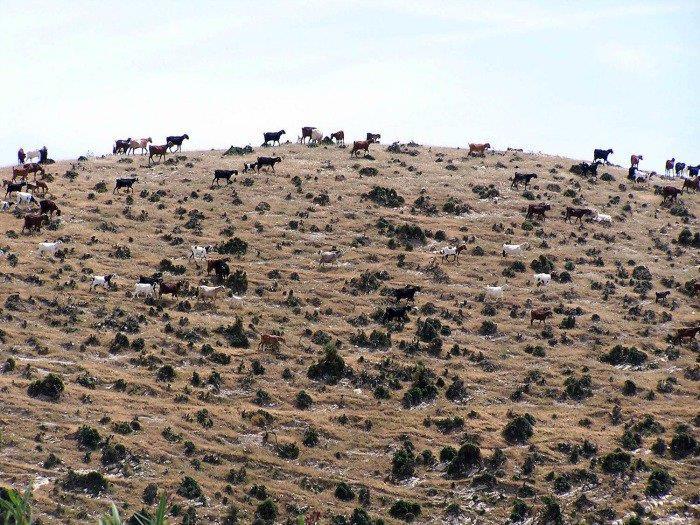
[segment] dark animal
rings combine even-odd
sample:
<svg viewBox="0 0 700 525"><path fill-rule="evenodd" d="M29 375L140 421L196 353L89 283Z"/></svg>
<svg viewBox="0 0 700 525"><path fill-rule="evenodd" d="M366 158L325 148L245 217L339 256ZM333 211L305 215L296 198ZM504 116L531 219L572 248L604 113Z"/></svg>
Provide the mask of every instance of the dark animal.
<svg viewBox="0 0 700 525"><path fill-rule="evenodd" d="M189 139L188 134L184 134L180 136L170 136L166 137L166 143L168 143L170 149L172 146L176 146L176 149L173 151L181 151L181 147L184 140Z"/></svg>
<svg viewBox="0 0 700 525"><path fill-rule="evenodd" d="M49 223L49 218L45 213L40 215L26 215L24 218L24 224L22 230L23 233L25 230L30 231L34 230L41 231L41 225Z"/></svg>
<svg viewBox="0 0 700 525"><path fill-rule="evenodd" d="M669 177L673 170L675 163L675 157L673 157L673 158L666 161L665 166L665 175Z"/></svg>
<svg viewBox="0 0 700 525"><path fill-rule="evenodd" d="M601 160L607 164L609 164L608 159L609 155L614 153L612 149L602 150L604 149L595 149L594 152L594 162L597 160Z"/></svg>
<svg viewBox="0 0 700 525"><path fill-rule="evenodd" d="M230 259L229 257L224 257L226 258L213 259L207 260L207 274L210 274L212 270L216 270L217 266L227 263Z"/></svg>
<svg viewBox="0 0 700 525"><path fill-rule="evenodd" d="M407 319L407 313L413 308L410 306L390 306L386 308L383 317L383 321L387 322L391 321L395 319L403 320Z"/></svg>
<svg viewBox="0 0 700 525"><path fill-rule="evenodd" d="M664 186L661 191L663 197L662 202L664 202L668 200L672 202L677 200L678 195L683 194L683 188L679 189L672 186Z"/></svg>
<svg viewBox="0 0 700 525"><path fill-rule="evenodd" d="M367 153L368 153L370 144L371 144L375 141L372 140L367 140L363 141L354 141L352 149L350 153L353 155L357 152L359 152L363 150Z"/></svg>
<svg viewBox="0 0 700 525"><path fill-rule="evenodd" d="M665 290L667 291L657 292L655 294L655 303L658 303L666 300L666 298L670 295L671 291L669 290Z"/></svg>
<svg viewBox="0 0 700 525"><path fill-rule="evenodd" d="M534 218L535 216L539 217L544 220L546 217L545 212L551 210L551 205L544 203L540 203L538 204L532 204L528 205L527 213L526 214L526 218Z"/></svg>
<svg viewBox="0 0 700 525"><path fill-rule="evenodd" d="M23 148L20 148L17 153L18 159L18 164L20 165L24 164L24 162L26 158Z"/></svg>
<svg viewBox="0 0 700 525"><path fill-rule="evenodd" d="M306 138L311 139L313 130L317 128L314 127L307 126L303 127L302 128L302 132L301 141L303 144Z"/></svg>
<svg viewBox="0 0 700 525"><path fill-rule="evenodd" d="M217 278L220 283L224 279L228 277L230 273L230 268L228 264L224 261L220 261L214 268Z"/></svg>
<svg viewBox="0 0 700 525"><path fill-rule="evenodd" d="M7 186L7 188L5 196L6 197L13 192L22 191L23 186L27 185L26 181L18 182L20 183L15 183L8 181L4 180L6 181L3 181L3 186Z"/></svg>
<svg viewBox="0 0 700 525"><path fill-rule="evenodd" d="M54 211L58 217L61 215L61 211L54 201L48 200L43 200L39 202L40 208L40 214L48 214L51 216L53 216Z"/></svg>
<svg viewBox="0 0 700 525"><path fill-rule="evenodd" d="M680 176L684 171L686 168L686 163L678 162L675 165L674 169L675 169L676 176Z"/></svg>
<svg viewBox="0 0 700 525"><path fill-rule="evenodd" d="M150 276L146 276L140 275L138 281L141 284L160 285L163 279L163 276L161 272L155 272Z"/></svg>
<svg viewBox="0 0 700 525"><path fill-rule="evenodd" d="M282 135L286 134L285 130L281 130L277 132L264 132L264 142L260 146L267 146L268 142L272 142L272 146L276 141L279 146L280 142L280 139Z"/></svg>
<svg viewBox="0 0 700 525"><path fill-rule="evenodd" d="M131 138L129 138L125 140L117 139L113 148L113 154L124 153L124 155L127 151L129 147L130 141L131 143Z"/></svg>
<svg viewBox="0 0 700 525"><path fill-rule="evenodd" d="M254 162L250 163L244 163L244 167L243 172L245 173L251 171L255 171L257 164Z"/></svg>
<svg viewBox="0 0 700 525"><path fill-rule="evenodd" d="M400 301L401 299L405 299L408 301L415 301L415 294L421 290L421 286L407 285L402 288L393 289L391 292L394 296L397 301Z"/></svg>
<svg viewBox="0 0 700 525"><path fill-rule="evenodd" d="M35 182L37 178L37 173L41 173L42 177L42 178L46 175L44 168L38 163L30 163L24 165L25 171L26 169L28 173L32 173L34 174L34 178Z"/></svg>
<svg viewBox="0 0 700 525"><path fill-rule="evenodd" d="M116 184L114 189L113 194L120 188L125 188L130 189L133 194L133 184L138 182L139 178L116 178Z"/></svg>
<svg viewBox="0 0 700 525"><path fill-rule="evenodd" d="M678 344L682 343L683 339L694 339L695 335L700 332L700 324L699 326L678 329L676 335L672 339L673 344Z"/></svg>
<svg viewBox="0 0 700 525"><path fill-rule="evenodd" d="M532 325L535 320L539 321L541 325L544 321L545 325L548 317L553 317L553 312L548 308L541 308L539 309L535 309L531 311L531 316L530 325Z"/></svg>
<svg viewBox="0 0 700 525"><path fill-rule="evenodd" d="M235 175L238 175L238 170L229 170L217 169L214 173L214 177L212 181L212 186L215 181L218 186L219 184L219 180L224 178L227 182L227 184L230 184L230 178Z"/></svg>
<svg viewBox="0 0 700 525"><path fill-rule="evenodd" d="M344 144L344 131L340 130L330 135L331 139L335 139L338 144Z"/></svg>
<svg viewBox="0 0 700 525"><path fill-rule="evenodd" d="M700 176L696 176L695 178L690 178L684 179L683 185L682 189L685 190L686 188L691 189L695 192L697 192L700 187Z"/></svg>
<svg viewBox="0 0 700 525"><path fill-rule="evenodd" d="M586 216L592 215L595 213L591 210L586 208L574 208L566 206L566 212L564 220L567 222L574 216L574 224L577 218L582 225L583 223L583 217Z"/></svg>
<svg viewBox="0 0 700 525"><path fill-rule="evenodd" d="M161 282L159 288L159 294L161 297L165 294L169 294L173 297L177 297L181 289L184 285L184 283L180 281L180 282L171 283Z"/></svg>
<svg viewBox="0 0 700 525"><path fill-rule="evenodd" d="M149 157L148 162L150 166L151 161L154 156L160 157L161 162L162 161L172 144L169 142L165 145L161 145L157 146L149 145L148 150L149 148Z"/></svg>
<svg viewBox="0 0 700 525"><path fill-rule="evenodd" d="M43 146L39 151L39 161L37 161L41 164L47 163L48 159L48 151L46 146Z"/></svg>
<svg viewBox="0 0 700 525"><path fill-rule="evenodd" d="M382 135L378 134L367 132L366 135L366 140L368 141L375 142L379 142L380 138L381 140L381 136Z"/></svg>
<svg viewBox="0 0 700 525"><path fill-rule="evenodd" d="M512 179L511 188L518 188L520 182L524 182L524 186L526 189L532 179L539 176L534 173L517 173L517 171Z"/></svg>
<svg viewBox="0 0 700 525"><path fill-rule="evenodd" d="M687 167L688 171L688 175L691 177L697 177L700 173L700 164L699 164L695 166L688 165Z"/></svg>
<svg viewBox="0 0 700 525"><path fill-rule="evenodd" d="M259 173L261 167L267 166L271 167L273 172L275 172L275 166L274 168L275 163L281 162L282 159L279 157L258 157L256 164L256 168Z"/></svg>

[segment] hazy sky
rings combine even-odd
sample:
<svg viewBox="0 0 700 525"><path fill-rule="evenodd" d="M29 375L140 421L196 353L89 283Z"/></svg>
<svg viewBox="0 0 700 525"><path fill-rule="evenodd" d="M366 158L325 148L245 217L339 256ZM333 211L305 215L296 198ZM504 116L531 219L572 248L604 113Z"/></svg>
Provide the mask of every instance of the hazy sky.
<svg viewBox="0 0 700 525"><path fill-rule="evenodd" d="M188 149L223 148L231 145L260 144L262 131L284 129L294 141L302 125L315 125L327 133L343 128L348 139L364 137L366 131L381 132L383 142L413 140L425 144L459 146L488 140L497 148L516 147L589 159L593 147L613 147L613 160L627 165L631 153L644 153L642 168L659 170L666 157L700 164L700 59L700 1L537 2L338 1L138 1L103 2L67 1L40 2L0 0L0 165L14 163L18 146L32 149L46 145L52 158L72 158L90 151L99 154L110 152L114 138L153 136L154 143L163 143L165 135L189 133Z"/></svg>

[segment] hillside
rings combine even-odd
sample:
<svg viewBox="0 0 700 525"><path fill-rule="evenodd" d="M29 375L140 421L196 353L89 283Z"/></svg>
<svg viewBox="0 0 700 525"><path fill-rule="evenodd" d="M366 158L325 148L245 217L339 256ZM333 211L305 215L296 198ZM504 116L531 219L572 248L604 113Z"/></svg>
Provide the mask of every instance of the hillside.
<svg viewBox="0 0 700 525"><path fill-rule="evenodd" d="M357 507L389 524L412 518L421 523L505 523L515 508L534 523L561 512L565 522L612 522L644 511L661 523L690 523L698 519L700 465L698 461L698 338L671 345L668 334L698 323L699 298L691 292L698 279L698 195L685 192L674 205L662 205L651 184L630 184L622 167L601 167L597 181L569 173L572 159L514 151L488 152L484 158L467 157L465 150L410 145L395 153L373 144L368 158L351 158L348 149L287 144L241 156L222 156L222 151L185 151L149 168L144 157L111 156L49 165L47 184L63 215L39 233L21 234L24 207L0 214L1 279L0 482L21 490L33 482L36 515L45 523L93 523L113 500L127 517L144 507L144 491L166 492L176 506L174 523L220 523L234 505L241 523L251 523L260 504L269 497L277 507L277 523L318 509L322 523L344 523ZM210 302L196 300L196 286L216 279L187 257L190 245L211 245L232 251L227 293ZM166 269L166 281L187 281L190 292L157 300L131 297L137 277ZM239 174L231 184L211 187L213 169L233 169L272 151L283 158L274 173ZM384 320L384 310L394 302L386 290L409 284L421 286L406 322ZM585 206L613 217L612 224L586 221L581 225L563 221L565 206ZM60 377L65 388L56 401L29 386L51 373ZM110 485L96 496L83 492L79 473L100 472ZM287 343L278 352L257 349L261 334L283 334ZM545 221L525 220L527 205L541 201L552 205ZM433 260L440 247L466 242L457 262ZM114 289L89 291L92 275L117 274ZM514 171L538 173L528 190L509 188ZM112 193L116 177L138 176L133 195ZM57 256L36 256L39 241L63 241ZM554 310L546 324L530 323L530 310L544 306ZM319 266L319 253L336 247L343 252L337 263ZM502 257L502 243L529 243L523 253ZM502 299L483 299L486 285L506 285ZM534 286L534 269L554 275L549 286ZM665 301L655 303L655 291L671 290ZM421 506L403 508L397 499Z"/></svg>

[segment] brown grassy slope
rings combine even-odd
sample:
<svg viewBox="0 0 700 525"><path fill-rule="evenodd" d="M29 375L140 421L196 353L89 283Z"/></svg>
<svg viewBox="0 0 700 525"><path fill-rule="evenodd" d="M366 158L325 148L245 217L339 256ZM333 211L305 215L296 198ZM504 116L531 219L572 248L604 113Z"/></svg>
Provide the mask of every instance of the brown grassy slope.
<svg viewBox="0 0 700 525"><path fill-rule="evenodd" d="M290 505L321 510L325 516L352 511L358 501L343 503L332 495L339 480L371 491L370 515L385 517L397 497L421 503L421 522L442 522L446 505L456 501L468 517L501 524L509 514L516 491L526 482L537 496L522 499L540 508L540 496L554 492L552 478L591 465L587 457L571 464L566 444L595 443L598 458L618 447L624 428L649 414L666 429L660 436L669 443L679 423L697 433L697 342L671 347L665 337L675 328L696 322L698 302L674 287L698 278L698 250L673 244L684 226L646 185L629 185L621 168L605 168L617 180L590 182L568 172L571 159L507 151L469 159L463 150L419 147L417 157L371 148L375 160L350 158L348 149L286 145L274 150L284 158L274 174L240 175L231 186L209 187L214 168L238 168L259 154L221 158L221 152L186 152L176 164L148 167L141 156L129 164L114 156L78 163L72 184L64 175L71 163L51 165L51 192L64 213L57 230L5 238L3 242L18 259L16 267L2 259L3 357L16 360L16 370L0 375L2 394L0 480L18 487L41 480L35 494L40 514L81 521L106 508L108 500L129 504L127 514L140 508L143 489L151 482L173 495L185 474L199 480L208 502L196 512L205 523L220 520L229 499L249 518L259 501L244 496L252 484L264 484L279 506L281 516L293 515ZM138 274L151 274L163 258L188 267L182 278L192 285L212 280L185 257L191 244L219 244L232 234L248 242L248 253L230 267L246 271L249 287L242 300L228 297L208 306L188 297L190 308L168 298L154 304L129 297ZM407 435L418 453L476 439L486 459L500 447L507 458L492 489L473 488L475 473L458 482L445 478L445 465L420 465L410 482L391 481L391 459ZM359 330L347 321L389 303L379 291L353 294L348 281L366 272L387 271L390 277L382 286L417 284L424 288L404 329L394 333L389 351L354 347L348 339ZM640 470L621 481L592 466L598 485L574 487L557 497L566 516L624 516L637 496L644 507L653 505L643 493L648 473ZM671 494L653 511L660 516L679 514L698 492L698 462L693 456L680 460L650 454L656 435L648 435L633 456L666 469L677 479ZM307 368L321 357L323 350L304 333L322 331L341 343L340 353L355 375L329 387L307 378ZM102 467L98 450L86 465L83 451L71 436L82 425L89 425L127 447L132 458L118 466ZM410 385L399 372L420 361L445 382L434 401L408 411L400 400ZM265 431L242 413L260 408L252 401L261 388L272 397L270 427L281 442L297 442L301 452L297 460L283 460L263 438ZM413 341L417 319L436 318L449 327L440 355L404 352L398 343ZM67 492L59 486L69 468L102 471L112 484L110 493L98 499ZM396 226L408 223L429 232L428 244L390 249L375 224L382 217ZM553 261L558 275L573 261L572 282L535 288L529 263L543 253ZM614 217L613 226L589 223L582 227L562 222L561 211L574 200ZM511 413L533 415L536 421L529 446L509 445L500 434ZM61 374L67 389L58 403L28 397L27 384L49 372ZM598 358L617 344L635 346L649 355L640 368L605 365ZM432 250L474 235L474 241L458 263L439 264L439 272L429 270ZM654 292L674 285L667 305L654 304L653 291L640 297L629 278L638 264L650 270ZM230 348L216 329L231 323L240 315L252 340L250 349ZM360 198L375 185L396 189L407 204L392 210ZM577 402L563 396L565 379L591 374L592 396ZM507 186L514 171L537 172L532 202ZM280 357L257 350L257 333L284 332L287 342ZM542 200L553 204L548 220L523 230L525 206ZM556 307L550 335L528 324L530 306ZM509 284L502 303L487 316L480 298L486 284ZM35 256L38 241L64 239L65 260ZM117 290L88 292L91 274L118 273ZM133 200L111 193L116 176L138 175ZM456 375L464 381L469 398L460 405L445 399L445 389ZM145 350L108 351L117 331L124 331L131 342L143 337ZM317 252L335 245L345 252L338 265L319 268ZM430 419L464 417L464 428L445 435ZM204 343L232 357L229 365L214 364L199 352ZM697 232L698 196L688 193L680 199L690 213L689 228ZM470 205L472 211L458 217L441 211L450 196ZM529 242L530 249L518 257L501 257L502 242ZM189 384L195 371L206 381L213 369L222 375L221 389ZM248 480L226 493L228 471L246 465ZM410 210L422 191L438 209L436 216ZM492 184L501 193L497 203L479 199L472 187ZM113 425L136 417L143 428L129 435L114 434ZM0 232L20 231L22 222L11 213L1 214ZM178 376L170 383L156 381L156 372L164 363L174 366ZM314 405L305 412L294 407L294 398L301 389L312 395ZM309 449L300 443L309 426L320 432L320 445ZM558 328L567 309L581 310L573 329ZM528 269L509 278L501 274L516 259ZM391 390L391 399L378 401L371 390L380 383ZM207 409L214 425L207 429L197 422L196 412ZM98 381L94 390L75 383L85 372ZM577 511L574 503L584 492L595 506ZM497 324L495 336L478 333L485 319ZM193 209L205 215L192 230L185 226ZM620 393L627 378L640 389L634 397ZM533 473L526 475L521 469L527 456L537 459ZM169 426L183 441L170 443L161 432ZM379 176L359 177L358 167L376 167ZM115 258L115 246L129 247L131 259ZM42 464L51 452L63 463L48 469ZM622 421L614 425L609 414L619 403ZM266 368L261 376L250 372L254 358ZM595 283L616 285L607 299ZM285 302L290 289L301 304L294 309ZM659 382L671 378L672 392L658 392ZM524 350L538 344L546 350L543 358ZM329 194L327 206L312 202L321 193ZM220 465L203 461L206 454L219 455ZM188 439L197 447L191 456L183 453ZM113 387L119 378L128 384L123 393ZM373 321L360 330L386 329ZM255 211L260 202L269 203L270 211ZM448 241L430 238L441 229ZM108 193L93 191L104 180ZM291 181L301 178L301 192ZM243 204L234 204L234 190Z"/></svg>

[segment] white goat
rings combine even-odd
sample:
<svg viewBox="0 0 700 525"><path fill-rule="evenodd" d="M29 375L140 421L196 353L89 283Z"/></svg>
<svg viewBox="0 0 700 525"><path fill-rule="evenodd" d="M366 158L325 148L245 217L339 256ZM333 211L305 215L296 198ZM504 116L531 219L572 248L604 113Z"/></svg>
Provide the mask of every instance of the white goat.
<svg viewBox="0 0 700 525"><path fill-rule="evenodd" d="M486 292L485 296L488 298L501 299L505 288L505 284L501 286L486 286Z"/></svg>
<svg viewBox="0 0 700 525"><path fill-rule="evenodd" d="M109 274L103 276L93 275L90 287L91 292L96 287L100 286L108 290L112 284L112 280L116 278L116 274Z"/></svg>
<svg viewBox="0 0 700 525"><path fill-rule="evenodd" d="M593 219L594 221L602 223L612 223L612 219L611 215L598 213Z"/></svg>
<svg viewBox="0 0 700 525"><path fill-rule="evenodd" d="M320 256L319 264L322 266L326 264L334 263L342 256L342 252L338 250L331 250L333 251L319 252Z"/></svg>
<svg viewBox="0 0 700 525"><path fill-rule="evenodd" d="M538 274L534 274L534 276L535 282L537 286L543 285L547 285L551 282L552 278L551 274L545 273L536 273Z"/></svg>
<svg viewBox="0 0 700 525"><path fill-rule="evenodd" d="M136 283L134 287L134 292L133 297L136 298L141 296L153 298L156 296L155 285L151 284L141 283Z"/></svg>
<svg viewBox="0 0 700 525"><path fill-rule="evenodd" d="M197 298L203 298L207 299L214 298L218 295L218 292L224 290L224 286L214 286L200 285L198 288Z"/></svg>
<svg viewBox="0 0 700 525"><path fill-rule="evenodd" d="M61 240L54 242L45 242L39 243L38 255L43 256L44 253L48 253L54 256L56 252L62 244Z"/></svg>
<svg viewBox="0 0 700 525"><path fill-rule="evenodd" d="M518 244L505 244L505 242L502 246L503 253L503 257L506 257L507 254L512 255L522 253L522 251L528 247L528 243Z"/></svg>

